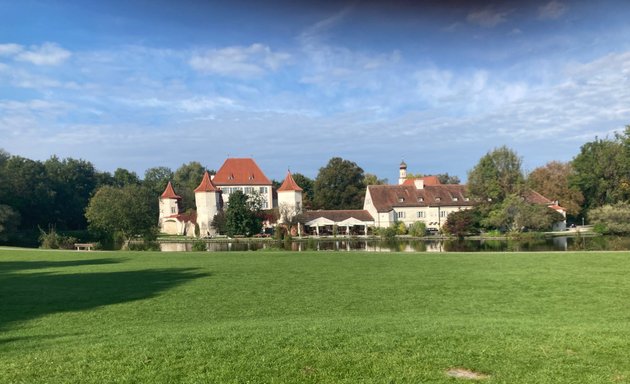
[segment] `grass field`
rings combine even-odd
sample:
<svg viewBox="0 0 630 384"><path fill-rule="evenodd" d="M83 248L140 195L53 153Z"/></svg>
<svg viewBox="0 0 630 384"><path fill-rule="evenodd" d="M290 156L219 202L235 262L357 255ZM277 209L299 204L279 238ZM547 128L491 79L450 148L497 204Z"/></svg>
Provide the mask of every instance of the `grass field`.
<svg viewBox="0 0 630 384"><path fill-rule="evenodd" d="M315 252L294 253L270 252L227 253L72 252L0 250L0 383L455 383L472 381L447 376L448 369L461 368L487 375L483 383L630 383L630 253L591 253L395 254Z"/></svg>

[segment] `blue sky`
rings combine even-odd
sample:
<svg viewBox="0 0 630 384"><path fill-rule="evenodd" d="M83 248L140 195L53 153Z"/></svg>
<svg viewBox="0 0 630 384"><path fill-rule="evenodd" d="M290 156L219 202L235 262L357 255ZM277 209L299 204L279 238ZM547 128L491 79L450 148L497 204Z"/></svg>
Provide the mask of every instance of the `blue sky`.
<svg viewBox="0 0 630 384"><path fill-rule="evenodd" d="M53 155L87 159L106 172L123 166L142 175L147 168L159 165L175 168L193 159L214 170L228 157L254 157L268 177L282 179L287 168L311 177L335 155L357 162L365 171L396 182L399 161L404 160L412 173L448 173L463 178L485 152L505 144L521 156L527 171L553 160L570 161L585 142L623 130L630 121L630 1L554 1L502 2L453 0L416 2L412 1L232 1L10 1L0 0L0 146L12 154L43 160Z"/></svg>

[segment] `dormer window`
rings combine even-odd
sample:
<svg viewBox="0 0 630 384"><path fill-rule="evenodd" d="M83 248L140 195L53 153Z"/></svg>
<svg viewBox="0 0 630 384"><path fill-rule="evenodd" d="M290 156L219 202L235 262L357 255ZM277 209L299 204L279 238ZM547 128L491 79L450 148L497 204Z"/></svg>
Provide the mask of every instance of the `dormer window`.
<svg viewBox="0 0 630 384"><path fill-rule="evenodd" d="M417 201L418 199L418 202L423 202L424 200L424 198L422 197L418 197Z"/></svg>
<svg viewBox="0 0 630 384"><path fill-rule="evenodd" d="M471 200L467 197L465 197L464 200L465 201L467 202Z"/></svg>
<svg viewBox="0 0 630 384"><path fill-rule="evenodd" d="M398 202L400 203L404 202L404 197L398 197Z"/></svg>
<svg viewBox="0 0 630 384"><path fill-rule="evenodd" d="M458 201L458 197L453 197L453 201Z"/></svg>
<svg viewBox="0 0 630 384"><path fill-rule="evenodd" d="M231 173L228 177L229 180L233 180L234 179L234 175L232 174Z"/></svg>
<svg viewBox="0 0 630 384"><path fill-rule="evenodd" d="M440 203L441 199L440 197L436 197L435 199L438 203L439 201Z"/></svg>
<svg viewBox="0 0 630 384"><path fill-rule="evenodd" d="M254 175L253 174L249 176L248 180L253 180L254 179Z"/></svg>

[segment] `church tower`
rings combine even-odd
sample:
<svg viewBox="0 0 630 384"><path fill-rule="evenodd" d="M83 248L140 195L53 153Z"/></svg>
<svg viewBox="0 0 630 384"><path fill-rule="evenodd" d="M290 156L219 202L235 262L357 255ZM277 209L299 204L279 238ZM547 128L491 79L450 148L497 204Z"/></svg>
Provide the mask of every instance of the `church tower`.
<svg viewBox="0 0 630 384"><path fill-rule="evenodd" d="M301 213L303 208L302 203L302 199L303 189L297 185L292 176L290 171L288 171L283 183L277 191L278 199L278 206L280 210L280 221L283 221L286 216L293 217Z"/></svg>
<svg viewBox="0 0 630 384"><path fill-rule="evenodd" d="M163 193L159 199L159 216L158 225L161 231L164 231L163 225L164 223L164 219L169 217L180 213L180 205L181 197L176 194L174 190L170 181L169 181Z"/></svg>
<svg viewBox="0 0 630 384"><path fill-rule="evenodd" d="M217 232L211 225L215 215L222 209L221 198L221 192L213 183L207 171L206 171L200 184L194 191L195 195L195 200L197 211L197 222L199 226L201 237L213 235Z"/></svg>
<svg viewBox="0 0 630 384"><path fill-rule="evenodd" d="M402 185L405 181L407 177L407 164L403 161L402 161L399 168L399 185Z"/></svg>

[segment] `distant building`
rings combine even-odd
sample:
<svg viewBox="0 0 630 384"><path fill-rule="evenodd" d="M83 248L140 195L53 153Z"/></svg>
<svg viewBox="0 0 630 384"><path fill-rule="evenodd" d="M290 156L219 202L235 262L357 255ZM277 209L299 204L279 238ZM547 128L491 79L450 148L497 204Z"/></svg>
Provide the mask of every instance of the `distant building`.
<svg viewBox="0 0 630 384"><path fill-rule="evenodd" d="M175 193L170 180L159 200L159 214L158 225L160 232L173 235L178 235L195 236L196 214L187 215L181 212L181 197Z"/></svg>
<svg viewBox="0 0 630 384"><path fill-rule="evenodd" d="M388 227L393 224L401 222L408 226L418 221L423 221L428 228L441 228L444 224L449 213L471 208L474 204L467 195L465 185L453 184L441 184L438 178L433 176L411 179L407 179L407 163L401 162L399 170L399 185L372 185L367 187L364 202L364 209L372 215L375 227Z"/></svg>
<svg viewBox="0 0 630 384"><path fill-rule="evenodd" d="M249 158L227 158L212 179L212 183L223 192L223 199L225 204L229 203L229 195L237 190L250 195L258 194L262 198L262 209L271 209L273 206L272 184L253 159Z"/></svg>

